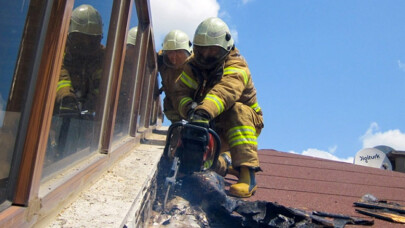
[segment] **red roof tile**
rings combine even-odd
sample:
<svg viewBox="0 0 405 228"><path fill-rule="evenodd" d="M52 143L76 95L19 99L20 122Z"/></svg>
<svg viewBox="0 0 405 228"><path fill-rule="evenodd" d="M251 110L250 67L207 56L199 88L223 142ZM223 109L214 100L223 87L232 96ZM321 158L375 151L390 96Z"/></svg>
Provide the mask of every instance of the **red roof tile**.
<svg viewBox="0 0 405 228"><path fill-rule="evenodd" d="M403 227L403 225L388 222L363 215L356 212L353 203L357 201L365 194L371 194L381 200L393 201L405 206L405 174L393 171L389 171L346 163L317 158L272 150L258 150L261 167L264 172L258 172L256 176L258 187L256 194L247 200L249 201L262 200L278 203L285 206L302 209L309 211L320 211L330 213L341 214L374 220L376 227ZM232 183L237 180L231 176L227 176L227 181Z"/></svg>

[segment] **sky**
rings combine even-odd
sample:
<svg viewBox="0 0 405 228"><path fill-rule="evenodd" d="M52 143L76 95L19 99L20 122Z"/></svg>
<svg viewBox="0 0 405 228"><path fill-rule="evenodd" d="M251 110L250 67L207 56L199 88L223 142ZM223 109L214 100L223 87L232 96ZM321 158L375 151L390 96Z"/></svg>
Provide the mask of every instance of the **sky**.
<svg viewBox="0 0 405 228"><path fill-rule="evenodd" d="M247 61L257 90L259 102L264 114L265 126L258 140L259 149L272 149L352 163L354 157L359 150L380 145L389 146L396 150L405 150L405 13L405 1L397 0L378 1L374 0L341 0L329 1L319 0L297 1L251 0L150 0L152 19L156 49L160 49L165 35L172 29L180 29L187 33L192 41L196 27L200 22L209 17L217 16L227 23L236 42L236 46ZM164 125L171 123L166 119Z"/></svg>
<svg viewBox="0 0 405 228"><path fill-rule="evenodd" d="M405 26L405 0L308 0L304 1L294 0L285 1L261 0L150 0L151 11L156 50L160 50L165 34L174 29L180 29L187 33L192 41L197 25L208 17L220 17L228 24L237 47L248 63L257 90L259 102L264 114L265 126L258 139L259 149L270 149L348 162L352 162L355 155L360 149L383 145L405 151ZM18 17L26 13L17 13L18 27L0 27L4 30L13 29L0 34L15 34L11 36L0 36L4 42L9 43L11 39L16 41L0 50L0 54L11 57L0 67L2 82L0 86L0 126L4 115L4 109L10 86L13 65L19 45L19 39L25 20ZM112 1L85 0L76 0L75 7L84 3L90 3L98 9L103 17L104 27L103 45L106 39ZM16 1L14 8L19 12L27 9L25 1ZM137 16L132 16L130 27L137 26ZM166 119L163 125L169 125L170 121ZM15 55L10 55L8 51L13 51Z"/></svg>

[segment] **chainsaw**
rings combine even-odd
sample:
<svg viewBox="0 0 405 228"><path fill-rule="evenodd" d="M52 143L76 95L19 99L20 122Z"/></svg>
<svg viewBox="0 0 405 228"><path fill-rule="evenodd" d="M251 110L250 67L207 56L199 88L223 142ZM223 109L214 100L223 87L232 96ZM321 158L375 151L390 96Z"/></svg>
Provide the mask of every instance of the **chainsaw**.
<svg viewBox="0 0 405 228"><path fill-rule="evenodd" d="M168 130L168 135L164 152L164 156L172 162L171 169L169 175L165 180L165 184L167 188L163 204L163 210L165 210L167 201L171 188L177 185L181 185L181 180L179 180L179 176L190 175L196 172L203 172L213 168L217 162L221 146L220 139L217 133L212 129L193 124L183 120L171 125Z"/></svg>

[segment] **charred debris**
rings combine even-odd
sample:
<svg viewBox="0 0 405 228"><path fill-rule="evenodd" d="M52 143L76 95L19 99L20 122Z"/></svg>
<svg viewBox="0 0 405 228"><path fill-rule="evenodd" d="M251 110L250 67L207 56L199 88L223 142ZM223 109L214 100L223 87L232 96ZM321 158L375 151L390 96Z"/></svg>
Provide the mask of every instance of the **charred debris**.
<svg viewBox="0 0 405 228"><path fill-rule="evenodd" d="M274 202L258 201L253 202L229 196L225 193L225 181L223 177L212 171L196 172L190 175L186 175L179 178L174 188L168 198L164 209L163 203L166 191L165 180L170 169L169 162L162 158L159 168L157 180L158 187L157 194L153 209L153 215L150 219L149 227L230 227L234 228L239 227L344 227L348 224L359 225L373 225L373 221L350 217L350 216L313 211L306 211L281 205Z"/></svg>

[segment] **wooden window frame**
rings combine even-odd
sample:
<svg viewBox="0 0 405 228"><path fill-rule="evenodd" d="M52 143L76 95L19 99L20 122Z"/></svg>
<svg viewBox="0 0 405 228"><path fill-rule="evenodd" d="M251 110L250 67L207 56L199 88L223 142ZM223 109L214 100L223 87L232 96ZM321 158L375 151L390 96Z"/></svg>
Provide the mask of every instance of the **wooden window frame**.
<svg viewBox="0 0 405 228"><path fill-rule="evenodd" d="M64 47L68 30L70 17L73 6L73 1L69 0L62 0L53 4L48 27L48 33L45 39L45 44L52 44L50 45L44 45L43 53L38 74L35 91L33 98L33 104L27 131L27 137L25 142L21 164L20 174L17 181L16 194L14 200L14 204L27 206L29 198L33 198L37 193L42 170L42 166L45 154L52 115L53 105L56 93L57 78L53 75L59 75L64 51ZM54 33L49 34L49 31L54 31Z"/></svg>
<svg viewBox="0 0 405 228"><path fill-rule="evenodd" d="M47 192L40 192L42 168L44 162L51 123L57 84L61 68L70 19L74 4L74 0L31 0L31 2L43 3L49 14L47 18L40 23L40 27L44 29L43 44L37 48L43 51L35 51L35 55L40 53L40 62L32 98L32 103L27 122L26 136L22 145L21 160L15 185L15 193L12 206L0 212L0 226L20 227L31 226L42 220L53 213L57 213L55 209L85 188L91 181L98 177L112 164L136 145L145 134L137 134L137 120L139 115L143 115L144 120L150 120L152 116L157 116L157 109L152 107L154 101L153 97L157 71L156 56L150 22L149 0L114 0L107 44L107 59L115 59L106 63L105 76L109 78L108 82L101 85L106 92L105 100L101 103L108 103L103 110L103 117L101 127L100 152L109 154L108 156L98 153L87 160L91 161L73 176L65 180L55 188ZM137 62L135 90L130 123L130 133L133 137L124 144L116 148L111 149L115 119L125 53L125 42L128 29L131 9L133 4L135 4L139 21L137 39L140 40ZM142 85L149 81L145 97L141 97ZM142 124L143 128L150 127L150 123ZM147 105L141 109L140 104L146 102ZM151 73L145 76L147 67ZM34 16L39 12L33 12Z"/></svg>
<svg viewBox="0 0 405 228"><path fill-rule="evenodd" d="M34 92L31 98L32 104L26 112L30 112L28 119L26 132L21 155L21 159L18 166L19 169L16 177L15 192L12 203L17 206L11 206L0 213L0 226L18 227L23 226L32 225L33 221L33 212L41 206L37 197L39 187L42 169L50 126L54 100L55 100L57 78L53 75L59 75L69 23L70 16L73 6L73 0L48 1L46 0L35 0L30 2L30 7L27 18L31 23L26 27L26 31L36 33L30 29L40 28L45 30L46 34L39 37L37 50L32 50L33 54L42 53L39 68L37 72ZM43 6L40 11L34 6ZM44 16L38 13L44 11ZM45 16L42 20L37 17ZM28 106L31 102L27 100ZM44 42L40 41L44 38Z"/></svg>
<svg viewBox="0 0 405 228"><path fill-rule="evenodd" d="M27 194L25 193L18 195L15 191L20 189L17 185L20 174L20 167L24 149L25 140L28 134L28 125L30 117L30 111L34 104L34 92L39 70L41 50L44 45L44 40L46 29L41 27L49 21L50 10L48 10L49 1L43 0L31 0L26 18L30 18L30 25L25 24L23 35L17 62L22 64L17 64L13 81L13 86L10 92L12 98L7 105L7 111L21 112L21 116L18 129L18 134L16 139L9 179L9 186L7 190L7 199L11 205L12 201L15 204L25 204L26 201L19 199L27 198Z"/></svg>
<svg viewBox="0 0 405 228"><path fill-rule="evenodd" d="M138 134L142 135L149 132L146 130L150 127L150 118L152 107L153 99L152 99L155 93L153 85L157 77L157 68L155 46L153 38L153 33L150 20L151 17L149 9L149 1L135 1L139 17L138 33L137 40L139 37L140 47L138 54L139 67L137 69L137 75L142 75L142 77L137 79L135 89L134 102L130 127L130 136L134 137ZM140 117L139 122L138 117Z"/></svg>
<svg viewBox="0 0 405 228"><path fill-rule="evenodd" d="M152 108L156 91L155 88L155 84L157 77L157 65L155 64L157 60L156 57L156 53L155 53L152 45L148 46L146 60L147 58L146 71L146 80L144 80L143 91L142 90L143 95L142 96L143 98L141 102L140 117L140 127L139 131L142 132L149 128L151 120ZM149 44L153 42L152 36L149 36Z"/></svg>
<svg viewBox="0 0 405 228"><path fill-rule="evenodd" d="M132 0L122 0L118 1L114 1L110 23L107 45L108 49L106 55L107 59L111 61L106 61L103 75L110 80L103 80L108 83L101 86L106 91L106 98L105 102L102 102L104 109L103 114L101 141L101 145L100 152L105 154L109 152L112 145L114 128L119 96L119 91L121 83L125 55L126 43L126 36L129 26L130 14L132 7Z"/></svg>

